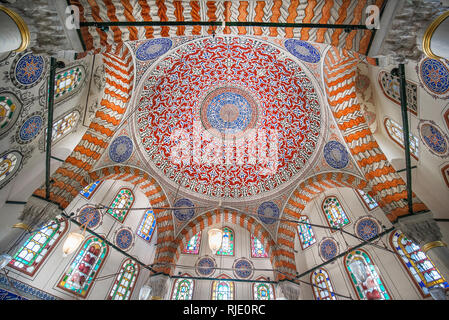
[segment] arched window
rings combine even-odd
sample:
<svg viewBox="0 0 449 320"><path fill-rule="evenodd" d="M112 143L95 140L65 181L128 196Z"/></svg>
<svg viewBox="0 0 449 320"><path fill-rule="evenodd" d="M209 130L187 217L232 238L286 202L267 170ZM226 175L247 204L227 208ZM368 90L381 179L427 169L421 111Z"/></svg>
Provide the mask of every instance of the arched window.
<svg viewBox="0 0 449 320"><path fill-rule="evenodd" d="M405 236L402 232L396 230L391 234L390 241L392 246L398 254L402 263L423 295L426 296L430 294L428 289L434 286L440 285L448 289L448 284L439 272L433 263L419 247Z"/></svg>
<svg viewBox="0 0 449 320"><path fill-rule="evenodd" d="M250 238L251 246L251 256L255 258L267 258L268 256L267 252L266 252L264 247L261 241L252 234L251 234Z"/></svg>
<svg viewBox="0 0 449 320"><path fill-rule="evenodd" d="M383 91L387 98L399 105L401 105L400 88L399 78L392 76L390 72L381 71L379 74L379 82ZM418 106L417 105L417 85L409 81L406 82L406 87L407 107L413 114L417 115Z"/></svg>
<svg viewBox="0 0 449 320"><path fill-rule="evenodd" d="M253 285L253 299L256 300L274 300L275 298L273 285L269 283L259 282L255 282ZM256 280L263 281L261 280L266 281L265 277L261 277Z"/></svg>
<svg viewBox="0 0 449 320"><path fill-rule="evenodd" d="M65 219L59 217L42 226L38 231L33 233L24 244L17 252L9 264L9 266L28 275L33 276L35 273L45 260L48 255L57 244L67 229L67 224Z"/></svg>
<svg viewBox="0 0 449 320"><path fill-rule="evenodd" d="M156 219L154 213L152 209L148 209L145 213L139 226L137 230L137 235L138 235L143 239L149 242L151 241L151 238L156 226Z"/></svg>
<svg viewBox="0 0 449 320"><path fill-rule="evenodd" d="M53 122L52 135L52 142L55 143L60 140L65 136L75 129L78 123L79 117L80 115L78 111L74 111L69 113L57 120Z"/></svg>
<svg viewBox="0 0 449 320"><path fill-rule="evenodd" d="M300 243L303 250L309 247L315 243L316 243L316 238L312 229L312 226L310 226L310 222L307 216L303 215L299 218L299 222L303 222L306 224L298 224L297 227Z"/></svg>
<svg viewBox="0 0 449 320"><path fill-rule="evenodd" d="M68 68L57 73L55 77L55 102L59 102L75 94L80 89L86 75L84 67L79 65L72 67Z"/></svg>
<svg viewBox="0 0 449 320"><path fill-rule="evenodd" d="M391 119L387 118L384 123L387 132L391 139L400 146L404 149L404 137L403 128L398 123ZM409 135L410 147L410 153L414 158L418 159L419 155L418 149L419 143L419 141L417 137L410 133Z"/></svg>
<svg viewBox="0 0 449 320"><path fill-rule="evenodd" d="M19 99L17 99L15 95L10 92L2 92L0 95L0 137L4 134L8 133L15 123L18 117L20 112L21 106Z"/></svg>
<svg viewBox="0 0 449 320"><path fill-rule="evenodd" d="M112 209L108 209L107 212L109 214L113 217L120 222L123 222L126 218L127 214L129 213L129 209L132 205L134 201L134 196L131 190L126 188L122 188L117 194L110 206ZM114 209L115 208L121 208L119 209Z"/></svg>
<svg viewBox="0 0 449 320"><path fill-rule="evenodd" d="M97 190L103 181L101 180L97 180L99 181L93 182L87 186L82 190L80 192L81 195L88 200L91 199L96 190Z"/></svg>
<svg viewBox="0 0 449 320"><path fill-rule="evenodd" d="M171 300L192 300L194 287L194 280L192 279L183 279L179 278L174 281L172 292ZM183 276L191 276L188 274L183 274Z"/></svg>
<svg viewBox="0 0 449 320"><path fill-rule="evenodd" d="M234 234L233 230L228 227L224 227L223 230L222 244L220 249L216 252L217 255L221 255L230 256L234 255Z"/></svg>
<svg viewBox="0 0 449 320"><path fill-rule="evenodd" d="M198 254L199 252L201 241L201 232L198 232L197 234L192 237L186 245L182 252L182 253L189 254Z"/></svg>
<svg viewBox="0 0 449 320"><path fill-rule="evenodd" d="M123 263L111 289L107 299L110 300L129 300L133 291L137 278L139 274L139 267L137 263L130 259L126 259Z"/></svg>
<svg viewBox="0 0 449 320"><path fill-rule="evenodd" d="M83 298L85 298L90 290L94 281L102 266L102 265L106 258L109 250L107 244L102 239L95 237L91 237L86 240L65 272L58 284L58 287Z"/></svg>
<svg viewBox="0 0 449 320"><path fill-rule="evenodd" d="M346 214L339 201L336 197L327 197L323 202L322 208L327 220L330 227L335 228L341 228L344 226L349 224L350 222ZM333 229L331 232L335 232Z"/></svg>
<svg viewBox="0 0 449 320"><path fill-rule="evenodd" d="M217 278L222 278L223 280L217 280L213 281L212 286L212 300L233 300L234 298L234 284L233 282L228 280L224 280L225 279L230 279L227 275L222 275Z"/></svg>
<svg viewBox="0 0 449 320"><path fill-rule="evenodd" d="M2 188L11 180L21 167L23 157L21 153L17 151L12 151L4 153L0 157L0 189Z"/></svg>
<svg viewBox="0 0 449 320"><path fill-rule="evenodd" d="M368 194L363 191L364 190L357 189L356 190L358 194L362 199L364 203L369 210L372 210L378 207L378 203Z"/></svg>
<svg viewBox="0 0 449 320"><path fill-rule="evenodd" d="M334 292L333 287L327 272L323 269L318 269L311 274L311 281L313 289L314 296L316 300L337 300Z"/></svg>
<svg viewBox="0 0 449 320"><path fill-rule="evenodd" d="M381 278L380 277L372 260L366 252L362 250L356 250L349 253L344 259L346 268L352 284L360 300L391 300L390 296L385 287Z"/></svg>

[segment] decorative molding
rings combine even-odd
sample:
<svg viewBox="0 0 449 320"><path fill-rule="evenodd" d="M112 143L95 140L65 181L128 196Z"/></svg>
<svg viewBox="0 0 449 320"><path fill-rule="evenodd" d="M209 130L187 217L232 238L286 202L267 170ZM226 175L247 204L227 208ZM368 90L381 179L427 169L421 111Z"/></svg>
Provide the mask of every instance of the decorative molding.
<svg viewBox="0 0 449 320"><path fill-rule="evenodd" d="M61 300L61 299L46 292L35 288L29 285L18 280L14 279L10 277L7 278L4 274L0 273L0 286L9 292L15 294L14 291L18 290L17 294L22 294L25 299L34 300Z"/></svg>

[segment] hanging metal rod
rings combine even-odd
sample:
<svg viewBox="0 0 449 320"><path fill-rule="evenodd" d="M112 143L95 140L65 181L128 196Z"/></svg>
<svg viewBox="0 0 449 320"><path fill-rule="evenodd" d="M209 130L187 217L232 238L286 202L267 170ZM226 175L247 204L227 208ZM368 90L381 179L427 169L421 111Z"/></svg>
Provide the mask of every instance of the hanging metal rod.
<svg viewBox="0 0 449 320"><path fill-rule="evenodd" d="M269 27L292 28L316 28L339 29L344 29L349 31L358 30L366 30L369 28L365 25L341 24L328 24L306 23L290 23L268 22L257 22L253 21L249 22L223 21L107 21L105 22L89 21L80 22L80 27L95 27L103 29L106 29L110 27L137 27L160 26L212 26L235 27Z"/></svg>
<svg viewBox="0 0 449 320"><path fill-rule="evenodd" d="M402 169L395 172L399 173L407 171L407 168ZM415 169L418 167L416 166L412 166L411 169Z"/></svg>

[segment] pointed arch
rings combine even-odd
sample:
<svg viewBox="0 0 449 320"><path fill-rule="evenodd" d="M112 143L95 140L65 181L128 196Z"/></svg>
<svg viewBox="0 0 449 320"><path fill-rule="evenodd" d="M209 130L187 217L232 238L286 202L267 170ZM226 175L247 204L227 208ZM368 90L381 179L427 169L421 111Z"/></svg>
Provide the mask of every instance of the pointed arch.
<svg viewBox="0 0 449 320"><path fill-rule="evenodd" d="M252 286L253 300L274 300L276 299L274 286L270 283L259 282L255 282ZM256 280L261 281L267 281L266 277L261 276L256 279Z"/></svg>
<svg viewBox="0 0 449 320"><path fill-rule="evenodd" d="M350 223L349 218L342 206L340 202L336 196L328 196L323 200L321 208L329 227L338 229L342 228ZM337 231L331 230L331 233Z"/></svg>
<svg viewBox="0 0 449 320"><path fill-rule="evenodd" d="M321 268L316 270L310 274L310 281L313 285L312 287L315 300L336 300L336 298L331 280L328 273L324 268Z"/></svg>
<svg viewBox="0 0 449 320"><path fill-rule="evenodd" d="M233 281L225 280L214 280L211 285L211 300L234 300L235 298L235 286ZM232 278L225 274L221 274L216 278L223 279L230 279Z"/></svg>
<svg viewBox="0 0 449 320"><path fill-rule="evenodd" d="M298 220L305 223L306 224L298 224L297 227L298 236L299 240L302 250L304 250L308 248L312 245L316 243L316 237L313 230L312 226L307 224L310 224L310 221L307 215L301 215L299 219Z"/></svg>
<svg viewBox="0 0 449 320"><path fill-rule="evenodd" d="M234 256L235 248L235 234L234 230L230 227L228 226L224 226L223 229L222 244L220 248L216 253L216 255L230 256Z"/></svg>
<svg viewBox="0 0 449 320"><path fill-rule="evenodd" d="M194 291L195 287L195 280L191 279L187 279L177 278L174 282L172 287L171 300L192 300L193 298ZM189 273L185 273L181 276L192 277Z"/></svg>
<svg viewBox="0 0 449 320"><path fill-rule="evenodd" d="M131 259L125 259L121 265L118 273L110 290L108 295L107 300L129 300L135 287L136 282L140 272L140 268L138 263Z"/></svg>

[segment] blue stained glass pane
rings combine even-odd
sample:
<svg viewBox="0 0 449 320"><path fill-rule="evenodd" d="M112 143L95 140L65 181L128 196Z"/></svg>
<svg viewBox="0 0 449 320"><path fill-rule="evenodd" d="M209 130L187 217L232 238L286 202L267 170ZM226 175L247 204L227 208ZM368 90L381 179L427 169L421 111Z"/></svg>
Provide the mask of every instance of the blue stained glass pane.
<svg viewBox="0 0 449 320"><path fill-rule="evenodd" d="M102 182L101 180L94 182L87 186L82 190L80 192L81 195L87 199L90 199L93 195Z"/></svg>

